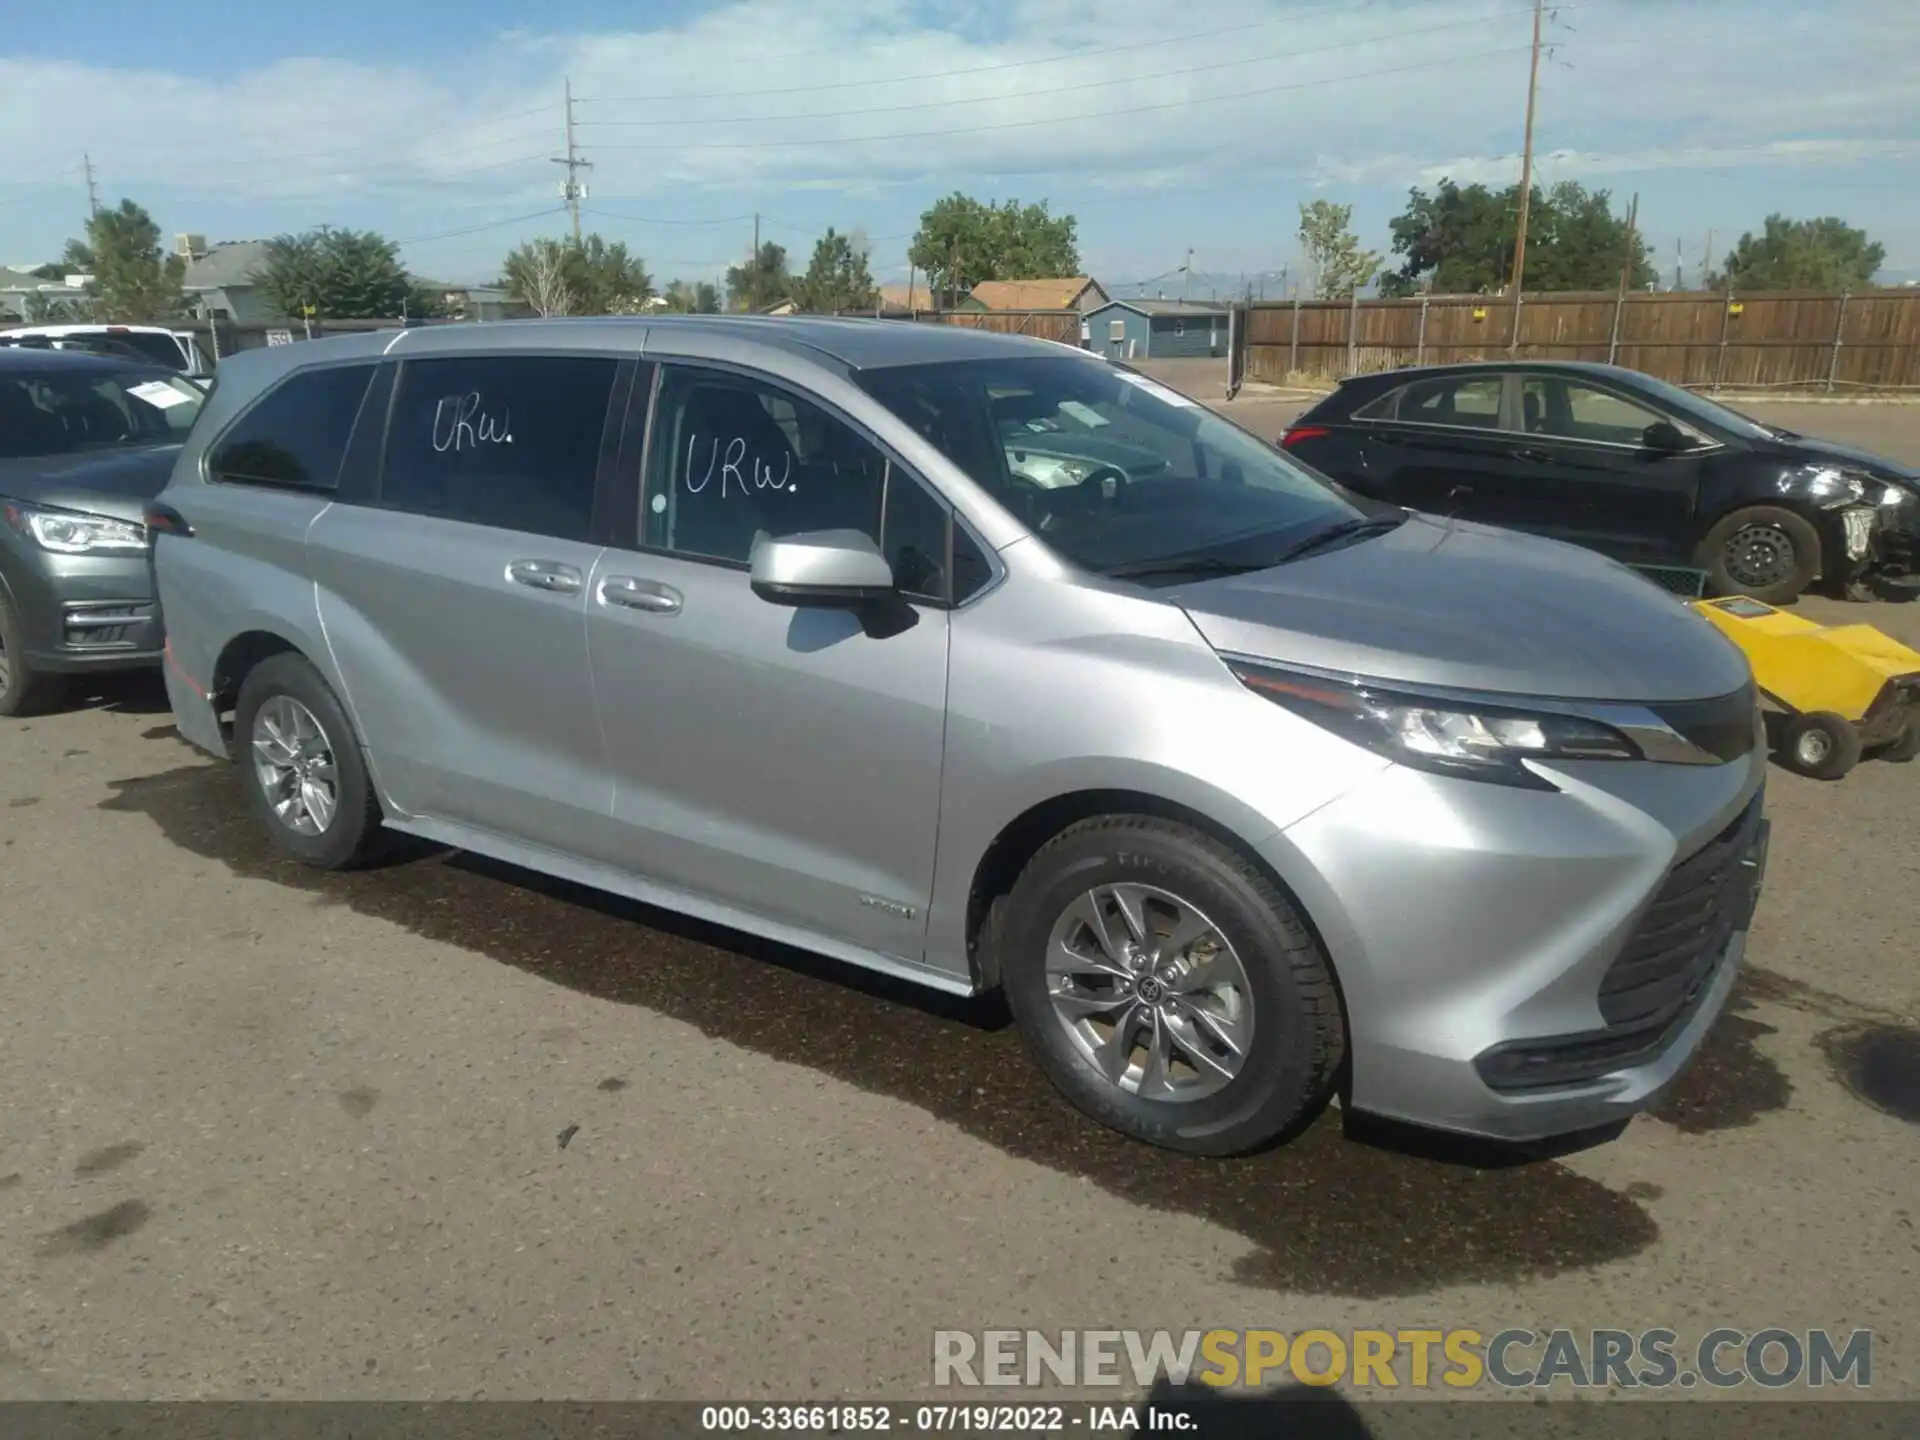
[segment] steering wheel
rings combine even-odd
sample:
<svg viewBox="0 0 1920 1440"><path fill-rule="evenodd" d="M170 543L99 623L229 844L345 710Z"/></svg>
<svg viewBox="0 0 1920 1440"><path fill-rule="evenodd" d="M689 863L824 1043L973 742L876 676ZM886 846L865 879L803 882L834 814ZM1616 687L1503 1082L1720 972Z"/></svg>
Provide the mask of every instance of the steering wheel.
<svg viewBox="0 0 1920 1440"><path fill-rule="evenodd" d="M1119 502L1124 495L1131 481L1126 472L1116 465L1110 464L1100 465L1083 478L1074 489L1085 495L1097 495L1110 502Z"/></svg>

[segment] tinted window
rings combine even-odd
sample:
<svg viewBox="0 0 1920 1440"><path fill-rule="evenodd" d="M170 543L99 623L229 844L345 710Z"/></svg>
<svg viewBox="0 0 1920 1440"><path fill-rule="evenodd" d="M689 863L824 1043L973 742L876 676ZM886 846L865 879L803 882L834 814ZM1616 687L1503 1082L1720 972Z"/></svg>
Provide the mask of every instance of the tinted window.
<svg viewBox="0 0 1920 1440"><path fill-rule="evenodd" d="M177 371L186 368L183 353L179 343L169 334L126 332L109 337L156 363L166 366Z"/></svg>
<svg viewBox="0 0 1920 1440"><path fill-rule="evenodd" d="M1471 428L1499 428L1503 382L1501 375L1481 375L1441 377L1409 385L1387 399L1385 413L1403 422Z"/></svg>
<svg viewBox="0 0 1920 1440"><path fill-rule="evenodd" d="M1094 360L1062 356L875 368L858 373L858 382L1063 556L1103 572L1228 547L1255 560L1284 551L1294 540L1360 513L1325 482L1204 407L1144 377Z"/></svg>
<svg viewBox="0 0 1920 1440"><path fill-rule="evenodd" d="M389 426L380 497L384 506L476 524L584 542L590 533L597 466L617 362L605 358L516 356L405 361Z"/></svg>
<svg viewBox="0 0 1920 1440"><path fill-rule="evenodd" d="M1523 428L1529 433L1551 437L1638 446L1647 428L1662 419L1657 413L1606 390L1558 376L1528 375L1522 381Z"/></svg>
<svg viewBox="0 0 1920 1440"><path fill-rule="evenodd" d="M651 434L642 532L645 545L691 556L746 563L757 535L779 536L830 529L853 529L878 542L887 462L875 445L817 406L776 387L716 372L669 366L662 377Z"/></svg>
<svg viewBox="0 0 1920 1440"><path fill-rule="evenodd" d="M883 521L883 552L892 567L898 589L908 596L944 603L949 596L949 533L951 518L949 507L897 468L889 472Z"/></svg>
<svg viewBox="0 0 1920 1440"><path fill-rule="evenodd" d="M209 474L221 482L329 490L337 486L341 460L374 367L368 364L298 372L270 391L220 439L208 461Z"/></svg>
<svg viewBox="0 0 1920 1440"><path fill-rule="evenodd" d="M992 578L992 566L983 548L962 526L955 524L952 530L952 600L956 605L962 603L985 587Z"/></svg>

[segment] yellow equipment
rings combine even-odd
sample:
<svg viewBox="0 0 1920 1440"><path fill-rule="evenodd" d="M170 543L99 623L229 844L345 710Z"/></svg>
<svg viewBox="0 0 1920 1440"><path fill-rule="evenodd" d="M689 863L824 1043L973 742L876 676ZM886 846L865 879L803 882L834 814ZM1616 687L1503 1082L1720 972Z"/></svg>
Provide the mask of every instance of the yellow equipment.
<svg viewBox="0 0 1920 1440"><path fill-rule="evenodd" d="M1790 768L1815 778L1837 779L1849 772L1865 751L1898 761L1912 760L1920 750L1920 653L1867 624L1826 627L1745 597L1688 602L1746 654L1763 698L1785 715L1776 743L1776 755Z"/></svg>

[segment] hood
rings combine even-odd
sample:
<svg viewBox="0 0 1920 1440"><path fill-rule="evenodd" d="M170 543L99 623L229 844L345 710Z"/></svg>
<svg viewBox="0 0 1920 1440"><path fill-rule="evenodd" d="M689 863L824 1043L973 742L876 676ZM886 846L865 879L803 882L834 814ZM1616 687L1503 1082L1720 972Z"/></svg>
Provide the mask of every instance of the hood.
<svg viewBox="0 0 1920 1440"><path fill-rule="evenodd" d="M37 457L0 459L0 494L33 504L93 513L139 522L143 519L144 502L153 499L166 485L182 446L170 444Z"/></svg>
<svg viewBox="0 0 1920 1440"><path fill-rule="evenodd" d="M1910 490L1920 491L1920 469L1866 450L1825 440L1801 437L1793 439L1777 439L1773 442L1783 455L1801 463L1831 463L1863 470L1882 480L1898 484Z"/></svg>
<svg viewBox="0 0 1920 1440"><path fill-rule="evenodd" d="M1744 656L1709 623L1644 577L1591 551L1488 527L1417 515L1387 535L1262 571L1183 585L1161 592L1186 610L1209 643L1221 651L1416 686L1439 686L1544 698L1659 702L1723 696L1747 683L1751 671Z"/></svg>

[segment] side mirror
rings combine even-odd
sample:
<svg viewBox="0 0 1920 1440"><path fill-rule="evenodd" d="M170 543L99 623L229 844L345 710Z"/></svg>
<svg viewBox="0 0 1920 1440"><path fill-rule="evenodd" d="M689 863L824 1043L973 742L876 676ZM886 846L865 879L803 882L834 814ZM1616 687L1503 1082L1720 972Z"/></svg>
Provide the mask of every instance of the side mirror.
<svg viewBox="0 0 1920 1440"><path fill-rule="evenodd" d="M770 603L799 607L857 608L894 597L897 585L891 569L875 543L860 531L832 530L756 539L749 561L752 592Z"/></svg>
<svg viewBox="0 0 1920 1440"><path fill-rule="evenodd" d="M1693 448L1694 440L1672 423L1665 421L1657 421L1647 427L1643 433L1642 441L1644 448L1663 453L1677 453Z"/></svg>

